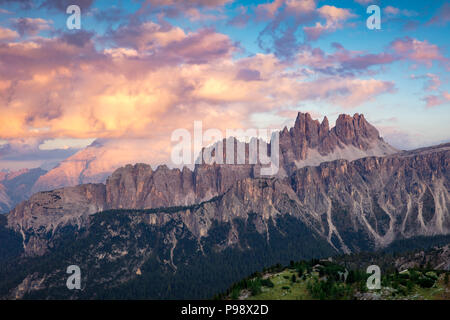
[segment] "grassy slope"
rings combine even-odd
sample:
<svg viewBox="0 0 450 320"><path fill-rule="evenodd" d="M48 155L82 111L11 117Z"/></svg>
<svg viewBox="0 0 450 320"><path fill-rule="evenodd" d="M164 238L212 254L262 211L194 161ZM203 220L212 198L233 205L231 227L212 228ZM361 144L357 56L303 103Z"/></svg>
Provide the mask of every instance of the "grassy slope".
<svg viewBox="0 0 450 320"><path fill-rule="evenodd" d="M261 286L260 294L252 295L251 290L245 289L241 289L239 299L246 300L312 300L314 298L308 289L308 283L318 280L319 276L318 272L305 273L303 277L299 278L296 268L286 268L280 272L267 272L260 275L263 279L270 279L274 286L273 287ZM367 296L371 297L376 296L380 299L387 300L450 300L450 282L445 283L445 273L441 273L434 285L430 288L426 288L422 287L416 283L412 283L412 288L405 294L406 286L401 285L396 289L392 289L392 281L387 286L385 282L380 290L359 290L362 282L349 285L342 282L337 284L343 288L348 287L353 293L350 295L344 296L340 299L367 299ZM291 281L294 274L297 278L295 282ZM249 279L254 282L256 277ZM388 276L395 276L391 274ZM364 297L361 295L365 293ZM318 281L324 281L323 279Z"/></svg>
<svg viewBox="0 0 450 320"><path fill-rule="evenodd" d="M270 278L274 285L274 287L270 288L263 286L261 289L263 292L255 296L250 296L246 299L251 300L297 300L312 299L307 289L306 281L298 280L294 283L291 281L292 275L296 274L296 270L287 269L279 273L267 275L269 279ZM284 288L289 287L289 290Z"/></svg>

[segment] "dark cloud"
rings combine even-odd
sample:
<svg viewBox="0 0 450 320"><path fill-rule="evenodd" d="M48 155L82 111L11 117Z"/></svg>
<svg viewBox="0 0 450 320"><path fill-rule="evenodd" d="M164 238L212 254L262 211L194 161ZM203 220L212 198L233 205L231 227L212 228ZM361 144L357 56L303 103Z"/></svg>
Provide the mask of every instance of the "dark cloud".
<svg viewBox="0 0 450 320"><path fill-rule="evenodd" d="M136 12L135 18L139 20L139 16L145 17L149 15L158 14L162 14L167 17L174 18L185 13L188 9L200 9L205 8L209 10L213 10L224 6L224 5L232 3L235 0L182 0L146 0L142 2L140 9Z"/></svg>
<svg viewBox="0 0 450 320"><path fill-rule="evenodd" d="M22 9L30 9L34 6L33 4L33 0L0 0L0 5L5 5L12 4L16 3L19 4Z"/></svg>
<svg viewBox="0 0 450 320"><path fill-rule="evenodd" d="M114 42L117 46L131 48L151 56L152 60L157 60L161 63L193 63L201 64L210 62L215 59L227 56L236 48L228 36L217 33L211 28L206 28L187 34L181 29L173 26L167 23L158 24L150 22L125 25L115 30L110 31L107 37L108 41Z"/></svg>
<svg viewBox="0 0 450 320"><path fill-rule="evenodd" d="M372 66L380 65L389 64L397 60L397 59L394 55L387 53L382 53L378 54L372 54L358 55L351 58L345 61L345 60L341 62L342 67L346 69L361 70L367 69Z"/></svg>
<svg viewBox="0 0 450 320"><path fill-rule="evenodd" d="M420 21L416 20L409 20L404 24L403 29L406 31L413 31L417 29L420 25Z"/></svg>
<svg viewBox="0 0 450 320"><path fill-rule="evenodd" d="M18 31L21 36L28 35L37 35L40 31L44 30L48 30L52 28L51 27L52 22L39 18L19 18L15 19L12 19L12 26Z"/></svg>
<svg viewBox="0 0 450 320"><path fill-rule="evenodd" d="M256 81L261 80L260 72L258 70L246 69L240 69L236 77L237 80L252 81Z"/></svg>
<svg viewBox="0 0 450 320"><path fill-rule="evenodd" d="M228 37L222 34L216 33L213 29L207 28L199 31L194 34L189 35L180 41L175 41L168 44L166 50L168 54L173 54L188 63L207 63L215 59L227 56L233 51L234 45Z"/></svg>
<svg viewBox="0 0 450 320"><path fill-rule="evenodd" d="M257 19L270 21L267 25L260 33L257 40L260 48L266 52L272 52L278 57L284 60L290 60L297 52L304 45L317 40L325 34L329 34L343 28L347 21L356 16L348 9L342 8L322 3L316 0L289 1L277 0L258 6L256 10L257 14ZM323 6L317 7L318 2Z"/></svg>
<svg viewBox="0 0 450 320"><path fill-rule="evenodd" d="M12 81L7 95L0 95L0 102L7 104L9 101L17 98L15 87L18 81L32 79L34 74L44 73L48 70L55 70L62 67L72 70L77 70L82 62L88 61L95 64L96 68L110 68L110 62L106 56L101 52L97 51L92 41L88 41L92 34L86 31L80 30L76 30L75 32L55 33L52 39L41 38L35 39L32 44L24 42L12 47L5 44L0 44L0 74ZM46 103L44 99L42 103Z"/></svg>
<svg viewBox="0 0 450 320"><path fill-rule="evenodd" d="M115 23L124 19L128 17L128 14L122 9L118 7L111 7L105 10L100 10L96 8L93 11L93 15L96 20L102 22Z"/></svg>
<svg viewBox="0 0 450 320"><path fill-rule="evenodd" d="M54 9L65 12L70 5L77 5L79 6L81 10L86 10L90 8L94 2L96 0L44 0L40 6L42 8Z"/></svg>
<svg viewBox="0 0 450 320"><path fill-rule="evenodd" d="M260 48L266 52L274 52L279 58L291 58L294 54L304 43L303 41L298 39L298 34L299 28L303 25L311 23L319 17L318 13L315 6L315 1L308 0L304 3L311 3L299 8L295 8L286 6L275 12L273 17L265 28L260 33L257 40Z"/></svg>
<svg viewBox="0 0 450 320"><path fill-rule="evenodd" d="M87 31L83 30L75 30L72 32L64 32L61 36L61 40L64 42L74 46L80 47L80 48L85 46L86 44L90 43L95 34L92 32Z"/></svg>
<svg viewBox="0 0 450 320"><path fill-rule="evenodd" d="M15 148L9 144L5 144L7 145L0 146L0 161L47 161L62 160L67 158L76 153L79 149L70 148L66 149L42 150L38 148L34 148L20 149Z"/></svg>
<svg viewBox="0 0 450 320"><path fill-rule="evenodd" d="M384 52L377 54L369 54L347 50L339 43L333 43L332 46L335 50L335 53L326 54L321 48L312 48L306 45L301 47L298 55L297 55L299 63L308 67L317 72L329 75L350 76L354 76L357 74L364 74L371 73L370 68L373 67L387 65L399 60L399 57L391 53Z"/></svg>
<svg viewBox="0 0 450 320"><path fill-rule="evenodd" d="M43 0L39 1L29 0L0 0L0 5L19 4L21 9L30 9L38 7L40 8L55 9L59 11L66 11L67 7L71 5L78 5L82 10L86 10L91 7L95 0Z"/></svg>

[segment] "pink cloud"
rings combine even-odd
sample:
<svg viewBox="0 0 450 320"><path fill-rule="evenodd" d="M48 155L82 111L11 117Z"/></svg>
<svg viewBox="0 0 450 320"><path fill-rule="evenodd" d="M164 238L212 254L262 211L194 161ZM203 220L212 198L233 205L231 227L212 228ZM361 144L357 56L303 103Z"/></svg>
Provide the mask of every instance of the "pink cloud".
<svg viewBox="0 0 450 320"><path fill-rule="evenodd" d="M391 43L391 48L404 59L409 59L419 63L421 63L431 67L433 60L440 61L445 61L446 59L442 56L440 48L436 45L430 43L426 40L422 41L414 39L407 37L401 38L403 39L398 39Z"/></svg>
<svg viewBox="0 0 450 320"><path fill-rule="evenodd" d="M216 13L205 13L200 10L201 9L195 8L191 8L185 11L185 15L189 18L190 21L196 21L194 22L203 21L214 21L218 20L225 19L225 15L220 15Z"/></svg>
<svg viewBox="0 0 450 320"><path fill-rule="evenodd" d="M0 8L0 14L12 14L14 13L5 9Z"/></svg>
<svg viewBox="0 0 450 320"><path fill-rule="evenodd" d="M298 14L303 15L312 13L316 9L317 1L315 0L287 0L286 3L286 11L290 13Z"/></svg>
<svg viewBox="0 0 450 320"><path fill-rule="evenodd" d="M237 46L225 35L206 28L190 33L176 26L142 23L117 30L108 37L116 46L100 51L95 47L91 34L85 32L62 34L49 39L38 37L28 40L3 43L0 48L0 139L11 141L17 139L30 139L36 141L60 138L92 139L99 138L113 142L115 151L100 157L107 167L109 158L117 158L117 162L129 162L132 154L134 159L153 158L144 162L164 162L169 152L171 132L178 128L190 129L195 120L202 120L205 128L217 128L221 130L249 126L251 116L256 112L269 112L311 101L321 101L345 108L354 108L382 94L393 91L394 84L380 80L348 78L331 75L310 78L302 74L295 64L286 63L272 54L259 54L243 58L232 57ZM337 50L341 60L347 55L356 55ZM137 146L134 154L127 145ZM127 141L139 139L135 144Z"/></svg>
<svg viewBox="0 0 450 320"><path fill-rule="evenodd" d="M450 93L448 92L443 92L439 95L430 95L425 97L424 100L426 103L426 107L429 108L435 107L440 105L447 104L450 102Z"/></svg>
<svg viewBox="0 0 450 320"><path fill-rule="evenodd" d="M335 7L333 6L325 5L318 9L318 10L321 16L323 16L327 21L327 23L331 23L330 24L335 22L344 21L354 16L348 9L344 9Z"/></svg>
<svg viewBox="0 0 450 320"><path fill-rule="evenodd" d="M392 6L388 6L384 8L383 11L386 15L395 16L404 16L409 17L418 15L417 14L417 13L413 11L405 9L400 9Z"/></svg>
<svg viewBox="0 0 450 320"><path fill-rule="evenodd" d="M394 15L398 15L396 14L400 13L400 9L396 8L392 6L389 6L385 7L383 11L385 12L383 13Z"/></svg>
<svg viewBox="0 0 450 320"><path fill-rule="evenodd" d="M195 32L186 33L181 28L168 25L162 25L152 22L146 22L141 24L122 27L112 32L108 37L119 46L126 47L139 51L141 55L147 55L151 56L156 60L165 61L169 63L174 61L190 63L197 62L205 62L214 59L228 56L236 49L228 36L218 33L211 29L201 29Z"/></svg>
<svg viewBox="0 0 450 320"><path fill-rule="evenodd" d="M47 20L39 18L18 18L16 19L12 19L13 27L18 31L20 35L29 35L34 36L38 34L44 30L48 30L52 29L53 22L51 20Z"/></svg>
<svg viewBox="0 0 450 320"><path fill-rule="evenodd" d="M302 65L308 66L317 72L332 74L341 74L357 72L367 72L370 67L375 66L379 66L392 63L398 59L395 56L389 53L369 54L363 52L346 50L343 46L337 43L333 43L333 47L337 50L331 54L327 54L319 48L312 49L305 47L297 54L298 62Z"/></svg>
<svg viewBox="0 0 450 320"><path fill-rule="evenodd" d="M435 74L429 73L427 73L426 76L428 79L427 83L425 85L424 89L428 91L434 91L438 90L441 85L441 80L439 76Z"/></svg>
<svg viewBox="0 0 450 320"><path fill-rule="evenodd" d="M395 91L395 85L391 82L372 79L360 79L338 78L331 77L322 79L319 81L309 83L303 86L305 91L307 90L306 96L313 100L315 96L319 97L328 96L330 101L343 107L349 109L360 105L372 100L377 96L386 93L391 93Z"/></svg>
<svg viewBox="0 0 450 320"><path fill-rule="evenodd" d="M270 19L274 17L276 13L286 0L275 0L272 2L265 3L263 4L259 4L256 8L256 13L259 19Z"/></svg>
<svg viewBox="0 0 450 320"><path fill-rule="evenodd" d="M188 62L194 62L198 63L211 61L211 60L223 57L229 57L230 55L235 49L229 37L223 34L217 33L210 29L203 29L195 33L189 34L182 40L172 42L167 45L167 51L183 59Z"/></svg>
<svg viewBox="0 0 450 320"><path fill-rule="evenodd" d="M303 29L306 35L308 40L316 40L323 34L327 32L333 32L343 27L342 23L350 18L355 16L347 9L338 8L333 6L325 5L318 9L319 15L326 20L324 26L321 22L316 22L315 26L311 27L304 27Z"/></svg>
<svg viewBox="0 0 450 320"><path fill-rule="evenodd" d="M146 15L155 13L165 15L171 17L177 16L181 14L185 14L187 10L193 9L197 9L199 10L204 8L210 10L220 10L224 6L228 4L233 2L235 0L185 0L181 1L177 0L147 0L142 3L140 8L137 12L137 15L145 16Z"/></svg>
<svg viewBox="0 0 450 320"><path fill-rule="evenodd" d="M4 28L0 27L0 41L4 41L5 40L9 41L15 39L19 37L19 35L16 31L6 28Z"/></svg>

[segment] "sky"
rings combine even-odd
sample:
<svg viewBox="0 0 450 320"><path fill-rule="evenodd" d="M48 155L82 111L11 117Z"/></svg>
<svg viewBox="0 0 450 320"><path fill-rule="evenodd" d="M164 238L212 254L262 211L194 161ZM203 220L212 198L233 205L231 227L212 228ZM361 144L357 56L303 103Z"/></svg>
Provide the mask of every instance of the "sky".
<svg viewBox="0 0 450 320"><path fill-rule="evenodd" d="M172 146L171 133L180 128L192 130L194 121L202 121L204 129L281 128L292 125L298 111L307 112L320 121L326 115L332 125L340 113L361 113L376 127L387 142L400 149L410 149L450 141L450 50L448 36L450 29L450 3L443 0L425 1L344 0L338 1L298 0L243 1L223 0L39 0L0 0L0 169L15 169L40 166L47 169L93 142L114 145L117 152L127 153L128 159L147 157L150 164L166 163ZM81 29L67 28L67 7L74 4L81 8ZM373 4L381 9L381 29L368 29L366 22L370 15L366 9Z"/></svg>

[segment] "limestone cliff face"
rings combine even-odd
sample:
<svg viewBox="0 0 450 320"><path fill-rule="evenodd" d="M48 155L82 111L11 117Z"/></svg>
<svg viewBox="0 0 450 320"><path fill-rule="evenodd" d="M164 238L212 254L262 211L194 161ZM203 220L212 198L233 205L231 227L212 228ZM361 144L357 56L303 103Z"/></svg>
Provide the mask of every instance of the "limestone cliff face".
<svg viewBox="0 0 450 320"><path fill-rule="evenodd" d="M252 167L244 165L223 166L219 165L198 165L193 172L185 167L183 170L175 169L170 169L164 165L160 166L154 171L150 166L145 164L137 164L133 166L128 165L115 171L106 181L107 201L108 208L133 208L142 209L189 205L208 200L215 196L222 194L237 181L243 179L248 178L252 176Z"/></svg>
<svg viewBox="0 0 450 320"><path fill-rule="evenodd" d="M352 235L363 234L378 247L386 246L396 239L424 235L448 234L450 230L450 214L449 173L448 173L450 150L450 144L434 148L430 148L384 157L368 157L351 162L340 160L298 170L292 177L292 186L301 202L306 206L308 211L321 215L324 226L324 233L331 242L345 251L346 247L358 247L357 243L351 243Z"/></svg>
<svg viewBox="0 0 450 320"><path fill-rule="evenodd" d="M34 195L27 201L22 202L13 210L8 215L8 226L16 230L22 234L24 250L28 254L42 254L46 251L48 242L47 239L61 228L68 225L80 227L85 224L87 217L92 214L106 209L106 199L105 186L102 184L88 184L59 189L49 192L41 192Z"/></svg>
<svg viewBox="0 0 450 320"><path fill-rule="evenodd" d="M163 166L154 171L147 165L127 166L118 170L110 177L105 185L85 185L36 194L28 201L21 204L8 215L8 225L23 234L26 252L30 254L42 254L47 248L47 239L59 228L65 225L84 226L89 215L105 209L126 208L144 209L177 206L195 203L218 196L193 208L163 211L149 215L149 223L162 226L177 218L198 238L207 235L214 221L229 222L235 218L248 219L250 214L256 214L258 232L265 234L270 221L275 221L276 216L288 214L300 220L339 251L349 252L386 246L396 239L422 235L450 234L450 204L448 168L450 155L450 144L383 157L368 157L354 161L338 160L324 163L315 167L305 167L297 170L288 178L253 178L247 165L230 173L225 170L230 167L201 165L195 171L183 170L171 170ZM231 232L228 239L230 245L239 241L239 234Z"/></svg>
<svg viewBox="0 0 450 320"><path fill-rule="evenodd" d="M366 121L362 115L347 116L342 114L336 122L336 126L330 130L327 118L321 124L306 114L299 113L293 128L280 132L281 174L271 178L261 178L257 173L257 165L197 164L194 170L185 169L171 169L163 165L154 170L147 164L128 165L118 169L107 179L105 184L90 184L64 188L35 194L28 201L24 201L8 214L8 226L21 233L26 254L43 254L58 231L65 226L85 227L89 216L100 211L110 209L143 209L176 207L202 204L203 211L197 213L185 212L181 217L194 234L201 236L207 232L213 220L224 221L233 217L245 218L251 213L256 213L260 220L258 229L263 232L269 220L280 214L288 214L302 220L304 224L313 229L337 249L345 252L387 245L397 238L421 235L447 234L450 228L449 205L448 164L450 144L393 154L395 150L380 138L377 130ZM152 219L160 223L172 219L168 215L163 218L156 216Z"/></svg>
<svg viewBox="0 0 450 320"><path fill-rule="evenodd" d="M450 234L450 228L448 172L450 149L449 144L440 147L425 149L390 157L370 157L353 161L339 160L297 170L291 178L248 178L235 182L231 188L219 197L193 208L181 209L175 212L160 212L149 215L149 223L160 226L169 225L173 221L178 221L187 227L192 234L199 238L206 236L214 222L229 223L231 227L227 241L228 245L239 243L239 233L234 229L232 221L237 218L247 221L253 213L257 215L252 218L259 233L268 236L269 222L274 222L278 216L289 215L300 220L314 232L322 236L339 252L353 252L363 250L371 250L387 246L395 240L421 235Z"/></svg>

